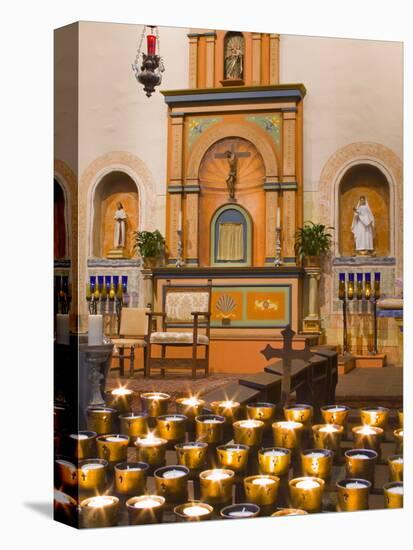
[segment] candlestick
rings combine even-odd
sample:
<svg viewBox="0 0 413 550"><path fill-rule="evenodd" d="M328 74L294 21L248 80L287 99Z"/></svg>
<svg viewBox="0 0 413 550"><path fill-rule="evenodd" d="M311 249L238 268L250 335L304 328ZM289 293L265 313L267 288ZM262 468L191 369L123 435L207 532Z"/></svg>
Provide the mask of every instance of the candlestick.
<svg viewBox="0 0 413 550"><path fill-rule="evenodd" d="M203 407L205 406L205 401L193 396L188 397L180 398L176 400L176 409L178 413L186 416L190 421L194 421L196 416L198 416L202 414Z"/></svg>
<svg viewBox="0 0 413 550"><path fill-rule="evenodd" d="M175 445L176 452L177 456L177 460L178 464L185 466L190 469L200 469L206 464L208 444L204 442L188 442L186 443L182 443Z"/></svg>
<svg viewBox="0 0 413 550"><path fill-rule="evenodd" d="M187 416L180 414L170 414L168 415L157 416L157 432L160 437L170 442L176 443L185 440Z"/></svg>
<svg viewBox="0 0 413 550"><path fill-rule="evenodd" d="M363 296L363 273L357 273L356 278L357 278L356 289L356 294L357 300L362 300Z"/></svg>
<svg viewBox="0 0 413 550"><path fill-rule="evenodd" d="M371 296L371 274L369 273L365 273L365 279L364 292L365 298L366 300L370 300Z"/></svg>
<svg viewBox="0 0 413 550"><path fill-rule="evenodd" d="M375 468L378 457L378 453L372 449L364 449L354 449L348 450L344 453L346 468L346 477L353 478L362 478L374 483Z"/></svg>
<svg viewBox="0 0 413 550"><path fill-rule="evenodd" d="M255 475L244 478L244 489L247 501L260 506L275 506L277 499L280 480L279 477L271 475Z"/></svg>
<svg viewBox="0 0 413 550"><path fill-rule="evenodd" d="M306 404L297 404L284 407L284 416L287 421L296 422L302 423L305 428L310 426L313 415L313 406Z"/></svg>
<svg viewBox="0 0 413 550"><path fill-rule="evenodd" d="M174 465L172 466L166 466L155 470L154 475L156 490L157 494L164 497L167 502L182 502L187 500L188 496L188 484L189 470L187 467L180 465Z"/></svg>
<svg viewBox="0 0 413 550"><path fill-rule="evenodd" d="M80 491L89 492L102 492L106 489L108 480L108 472L109 464L107 460L103 459L88 459L78 462L78 486Z"/></svg>
<svg viewBox="0 0 413 550"><path fill-rule="evenodd" d="M65 345L69 345L70 343L69 319L69 314L56 314L56 344Z"/></svg>
<svg viewBox="0 0 413 550"><path fill-rule="evenodd" d="M199 478L200 478L201 500L211 504L225 504L232 501L232 490L234 479L234 472L229 469L211 469L201 472Z"/></svg>
<svg viewBox="0 0 413 550"><path fill-rule="evenodd" d="M201 440L210 444L220 443L223 440L225 419L223 416L215 415L200 415L195 418L196 435L196 439Z"/></svg>
<svg viewBox="0 0 413 550"><path fill-rule="evenodd" d="M126 501L126 506L128 514L129 525L152 524L159 523L162 521L163 509L165 502L165 498L157 495L142 495L133 497Z"/></svg>
<svg viewBox="0 0 413 550"><path fill-rule="evenodd" d="M170 395L166 393L160 392L144 392L146 393L141 393L140 398L142 403L142 407L145 412L147 412L150 417L156 417L167 414L168 403L170 399Z"/></svg>
<svg viewBox="0 0 413 550"><path fill-rule="evenodd" d="M102 345L103 341L103 315L88 315L88 346L95 346Z"/></svg>
<svg viewBox="0 0 413 550"><path fill-rule="evenodd" d="M368 509L368 496L372 485L370 481L364 479L354 478L348 478L350 479L341 480L336 483L337 493L337 511L343 511L341 512L364 510Z"/></svg>
<svg viewBox="0 0 413 550"><path fill-rule="evenodd" d="M333 451L321 448L314 449L306 450L301 453L301 464L303 476L307 476L318 477L327 480L330 478L333 459Z"/></svg>
<svg viewBox="0 0 413 550"><path fill-rule="evenodd" d="M296 449L300 446L301 440L301 436L303 428L303 424L301 422L285 421L280 421L272 424L273 434L275 447L276 446L289 449Z"/></svg>
<svg viewBox="0 0 413 550"><path fill-rule="evenodd" d="M98 457L104 459L113 464L117 462L122 462L127 460L127 450L129 443L129 436L118 434L108 434L99 436L96 438L97 446L97 451Z"/></svg>
<svg viewBox="0 0 413 550"><path fill-rule="evenodd" d="M264 422L264 430L271 428L271 426L274 420L276 407L273 403L259 402L251 403L246 405L246 410L247 418Z"/></svg>
<svg viewBox="0 0 413 550"><path fill-rule="evenodd" d="M257 446L261 444L264 428L264 423L259 420L255 420L249 419L247 420L241 420L233 423L234 437L235 444L236 443L244 444L250 446Z"/></svg>
<svg viewBox="0 0 413 550"><path fill-rule="evenodd" d="M338 296L340 300L345 300L346 295L345 288L345 273L339 273L339 289Z"/></svg>
<svg viewBox="0 0 413 550"><path fill-rule="evenodd" d="M106 402L108 406L113 408L117 410L121 414L129 412L132 410L132 403L134 395L134 391L129 389L125 387L119 387L107 392L106 393Z"/></svg>
<svg viewBox="0 0 413 550"><path fill-rule="evenodd" d="M174 512L181 521L202 521L209 520L213 512L213 507L207 504L200 501L191 501L177 506L174 508Z"/></svg>
<svg viewBox="0 0 413 550"><path fill-rule="evenodd" d="M123 462L115 465L114 474L115 472L115 488L117 493L123 495L135 495L144 493L146 489L146 475L149 465L142 462L130 462L132 463Z"/></svg>
<svg viewBox="0 0 413 550"><path fill-rule="evenodd" d="M348 300L353 300L354 296L354 273L349 273L348 275L347 292L347 296Z"/></svg>
<svg viewBox="0 0 413 550"><path fill-rule="evenodd" d="M87 528L107 527L114 526L117 524L119 506L119 499L114 496L108 496L96 496L85 499L80 504L80 518L82 527Z"/></svg>
<svg viewBox="0 0 413 550"><path fill-rule="evenodd" d="M148 463L151 466L162 466L165 461L165 457L167 441L164 439L157 437L150 431L147 435L136 438L135 444L137 451L137 460Z"/></svg>
<svg viewBox="0 0 413 550"><path fill-rule="evenodd" d="M82 431L76 434L70 434L67 439L66 443L68 455L72 457L77 460L83 460L92 457L96 455L96 439L97 433L90 431Z"/></svg>
<svg viewBox="0 0 413 550"><path fill-rule="evenodd" d="M292 508L283 508L279 509L271 515L271 517L292 516L301 515L305 515L309 514L305 510Z"/></svg>
<svg viewBox="0 0 413 550"><path fill-rule="evenodd" d="M387 462L388 462L390 479L392 481L403 481L403 469L404 461L402 455L392 455L388 457Z"/></svg>
<svg viewBox="0 0 413 550"><path fill-rule="evenodd" d="M403 445L404 429L400 428L393 431L394 438L396 443L395 449L395 453L398 454L402 454L403 452Z"/></svg>
<svg viewBox="0 0 413 550"><path fill-rule="evenodd" d="M214 414L224 417L226 422L226 426L230 426L239 418L240 410L241 406L239 402L232 400L226 400L222 401L214 401L209 404Z"/></svg>
<svg viewBox="0 0 413 550"><path fill-rule="evenodd" d="M316 477L299 477L289 481L290 493L292 504L294 508L302 509L308 512L317 512L321 511L322 499L325 483L323 479Z"/></svg>
<svg viewBox="0 0 413 550"><path fill-rule="evenodd" d="M217 447L217 452L219 464L222 468L234 470L232 471L236 472L242 472L246 469L248 462L249 449L248 445L242 444L228 443L230 444L222 445Z"/></svg>
<svg viewBox="0 0 413 550"><path fill-rule="evenodd" d="M350 408L346 406L342 405L329 405L321 407L321 411L322 417L325 423L335 424L345 426L348 414L349 414Z"/></svg>
<svg viewBox="0 0 413 550"><path fill-rule="evenodd" d="M220 512L221 517L225 519L244 519L248 518L257 517L260 512L260 508L258 505L250 503L242 503L240 504L234 504L224 507Z"/></svg>
<svg viewBox="0 0 413 550"><path fill-rule="evenodd" d="M148 433L148 414L143 412L141 413L128 413L119 415L120 425L120 433L122 433L129 436L129 445L133 447L135 444L137 438Z"/></svg>
<svg viewBox="0 0 413 550"><path fill-rule="evenodd" d="M389 414L389 409L384 407L379 406L377 407L365 407L360 410L360 415L361 423L364 425L379 427L385 430L387 426L388 422Z"/></svg>
<svg viewBox="0 0 413 550"><path fill-rule="evenodd" d="M260 449L258 453L258 460L260 473L269 475L284 476L288 474L291 462L291 450L285 448L273 447Z"/></svg>
<svg viewBox="0 0 413 550"><path fill-rule="evenodd" d="M353 436L354 441L353 446L354 449L371 449L375 450L380 457L380 446L382 438L384 432L382 428L365 425L352 428Z"/></svg>
<svg viewBox="0 0 413 550"><path fill-rule="evenodd" d="M336 456L340 453L340 447L342 436L344 431L344 427L340 425L336 424L317 424L312 427L313 434L315 446L324 449L328 449L333 450Z"/></svg>
<svg viewBox="0 0 413 550"><path fill-rule="evenodd" d="M387 508L403 508L403 495L404 491L403 486L403 482L398 482L394 482L386 483L383 487L385 506Z"/></svg>

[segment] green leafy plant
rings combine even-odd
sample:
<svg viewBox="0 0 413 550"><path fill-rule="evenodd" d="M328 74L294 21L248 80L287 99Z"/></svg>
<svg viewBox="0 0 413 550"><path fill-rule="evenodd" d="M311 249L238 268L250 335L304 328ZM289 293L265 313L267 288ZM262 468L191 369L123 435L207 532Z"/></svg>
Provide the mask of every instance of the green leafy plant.
<svg viewBox="0 0 413 550"><path fill-rule="evenodd" d="M298 257L302 260L309 257L321 257L327 255L331 249L332 241L332 234L329 232L335 228L308 221L302 227L298 229L295 235L295 251Z"/></svg>
<svg viewBox="0 0 413 550"><path fill-rule="evenodd" d="M134 231L134 250L138 251L140 256L145 260L150 258L157 259L163 256L165 249L165 240L161 233L157 230L153 231Z"/></svg>

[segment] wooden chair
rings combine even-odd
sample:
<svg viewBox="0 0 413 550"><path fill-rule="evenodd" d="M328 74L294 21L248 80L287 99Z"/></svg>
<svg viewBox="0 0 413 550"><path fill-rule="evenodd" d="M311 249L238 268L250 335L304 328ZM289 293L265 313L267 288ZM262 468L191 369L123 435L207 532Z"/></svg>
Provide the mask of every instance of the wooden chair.
<svg viewBox="0 0 413 550"><path fill-rule="evenodd" d="M162 312L149 312L149 329L147 339L145 366L145 376L149 377L154 369L160 369L161 376L165 375L165 369L190 369L192 373L192 378L196 378L197 370L203 369L205 376L209 375L210 314L211 306L211 279L207 285L200 286L172 285L169 280L163 289ZM175 357L167 357L167 352L175 348L191 349L191 357L179 358ZM155 318L161 326L161 331L153 330ZM152 354L155 346L155 351L160 351L160 356ZM200 351L202 356L198 357Z"/></svg>
<svg viewBox="0 0 413 550"><path fill-rule="evenodd" d="M144 366L135 370L135 348L146 346L145 338L148 332L148 319L147 315L149 308L134 308L124 307L121 312L120 321L119 338L112 338L111 340L118 350L118 354L113 356L119 358L119 366L120 376L124 376L124 365L125 359L129 359L129 376L132 377L135 372L144 372Z"/></svg>

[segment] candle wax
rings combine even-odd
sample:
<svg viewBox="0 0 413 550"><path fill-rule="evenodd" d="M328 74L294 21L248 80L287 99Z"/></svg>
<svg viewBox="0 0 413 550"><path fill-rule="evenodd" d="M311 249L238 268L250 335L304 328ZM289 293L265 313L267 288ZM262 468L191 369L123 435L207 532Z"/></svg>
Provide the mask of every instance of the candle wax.
<svg viewBox="0 0 413 550"><path fill-rule="evenodd" d="M86 471L91 470L103 468L103 464L97 463L90 463L82 466L82 471Z"/></svg>
<svg viewBox="0 0 413 550"><path fill-rule="evenodd" d="M397 458L393 460L391 460L392 463L396 463L403 464L403 458L399 457L401 458Z"/></svg>
<svg viewBox="0 0 413 550"><path fill-rule="evenodd" d="M289 453L287 453L279 450L269 450L264 452L264 456L284 456Z"/></svg>
<svg viewBox="0 0 413 550"><path fill-rule="evenodd" d="M182 400L181 403L183 405L190 406L194 406L202 404L201 403L201 401L193 397Z"/></svg>
<svg viewBox="0 0 413 550"><path fill-rule="evenodd" d="M149 436L145 438L139 438L137 439L137 443L141 446L155 446L163 444L162 440L156 437L153 436L149 437Z"/></svg>
<svg viewBox="0 0 413 550"><path fill-rule="evenodd" d="M309 452L311 453L306 453L305 457L306 456L314 459L318 458L321 458L326 456L327 455L321 452Z"/></svg>
<svg viewBox="0 0 413 550"><path fill-rule="evenodd" d="M182 477L186 475L184 471L175 469L171 469L173 470L168 470L164 472L162 477L166 479L170 479Z"/></svg>
<svg viewBox="0 0 413 550"><path fill-rule="evenodd" d="M228 513L229 516L236 517L249 517L254 514L252 513L254 512L245 509L244 507L242 510L235 510Z"/></svg>
<svg viewBox="0 0 413 550"><path fill-rule="evenodd" d="M360 489L368 487L366 486L368 485L358 482L349 482L347 483L346 483L345 487L351 489Z"/></svg>
<svg viewBox="0 0 413 550"><path fill-rule="evenodd" d="M149 498L142 500L141 500L134 503L134 507L142 509L147 508L151 508L155 507L160 506L161 502L155 499L147 497Z"/></svg>
<svg viewBox="0 0 413 550"><path fill-rule="evenodd" d="M166 421L182 421L185 419L179 416L173 415L171 416L167 416L163 419Z"/></svg>
<svg viewBox="0 0 413 550"><path fill-rule="evenodd" d="M245 428L253 428L258 427L262 424L259 423L259 421L251 420L245 420L247 421L242 421L239 425L240 427Z"/></svg>
<svg viewBox="0 0 413 550"><path fill-rule="evenodd" d="M104 439L108 442L125 442L126 440L127 439L121 436L110 436L112 437L107 437Z"/></svg>
<svg viewBox="0 0 413 550"><path fill-rule="evenodd" d="M257 478L252 481L253 486L254 485L258 485L265 486L270 485L275 483L276 482L272 479L268 478Z"/></svg>
<svg viewBox="0 0 413 550"><path fill-rule="evenodd" d="M278 423L278 427L283 428L281 429L293 430L293 429L301 427L301 423L296 422L292 421L285 421Z"/></svg>
<svg viewBox="0 0 413 550"><path fill-rule="evenodd" d="M360 453L358 454L350 455L349 459L350 458L361 459L367 459L371 458L369 456L365 454Z"/></svg>
<svg viewBox="0 0 413 550"><path fill-rule="evenodd" d="M98 497L94 497L89 501L88 506L89 507L98 508L110 505L114 503L115 502L112 497L99 496Z"/></svg>
<svg viewBox="0 0 413 550"><path fill-rule="evenodd" d="M334 407L332 407L325 410L328 412L344 412L346 410L345 407L336 406Z"/></svg>
<svg viewBox="0 0 413 550"><path fill-rule="evenodd" d="M311 480L305 480L299 481L296 485L297 488L302 489L312 489L317 488L319 487L319 483L315 481L310 479Z"/></svg>
<svg viewBox="0 0 413 550"><path fill-rule="evenodd" d="M88 436L84 434L71 434L70 437L77 440L83 440L88 439Z"/></svg>
<svg viewBox="0 0 413 550"><path fill-rule="evenodd" d="M207 480L213 481L217 481L225 479L229 477L229 474L222 472L217 471L219 472L213 472L207 476L206 477Z"/></svg>
<svg viewBox="0 0 413 550"><path fill-rule="evenodd" d="M112 395L128 395L133 393L132 390L126 389L128 388L118 388L111 391Z"/></svg>
<svg viewBox="0 0 413 550"><path fill-rule="evenodd" d="M376 431L370 427L368 426L364 426L364 427L359 429L357 432L357 433L365 435L375 435L376 433Z"/></svg>
<svg viewBox="0 0 413 550"><path fill-rule="evenodd" d="M184 514L190 517L194 517L201 516L209 514L209 510L206 508L199 505L193 505L195 506L188 507L183 510Z"/></svg>
<svg viewBox="0 0 413 550"><path fill-rule="evenodd" d="M389 487L387 490L387 492L391 492L390 493L403 495L403 487L401 486L392 486L394 487Z"/></svg>
<svg viewBox="0 0 413 550"><path fill-rule="evenodd" d="M324 432L331 433L338 432L339 430L330 424L328 424L319 429L319 432Z"/></svg>
<svg viewBox="0 0 413 550"><path fill-rule="evenodd" d="M210 418L212 419L206 419L202 421L205 423L222 423L222 421L218 419L214 418Z"/></svg>

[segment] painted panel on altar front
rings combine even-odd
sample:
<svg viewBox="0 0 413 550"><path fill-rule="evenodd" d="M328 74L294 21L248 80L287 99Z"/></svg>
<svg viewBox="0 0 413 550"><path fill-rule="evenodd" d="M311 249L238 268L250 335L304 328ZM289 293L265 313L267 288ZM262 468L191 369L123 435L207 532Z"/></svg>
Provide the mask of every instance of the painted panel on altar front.
<svg viewBox="0 0 413 550"><path fill-rule="evenodd" d="M291 285L254 285L232 286L221 285L213 287L212 291L211 312L211 326L215 328L224 327L255 328L259 327L268 328L277 328L285 326L291 323Z"/></svg>

